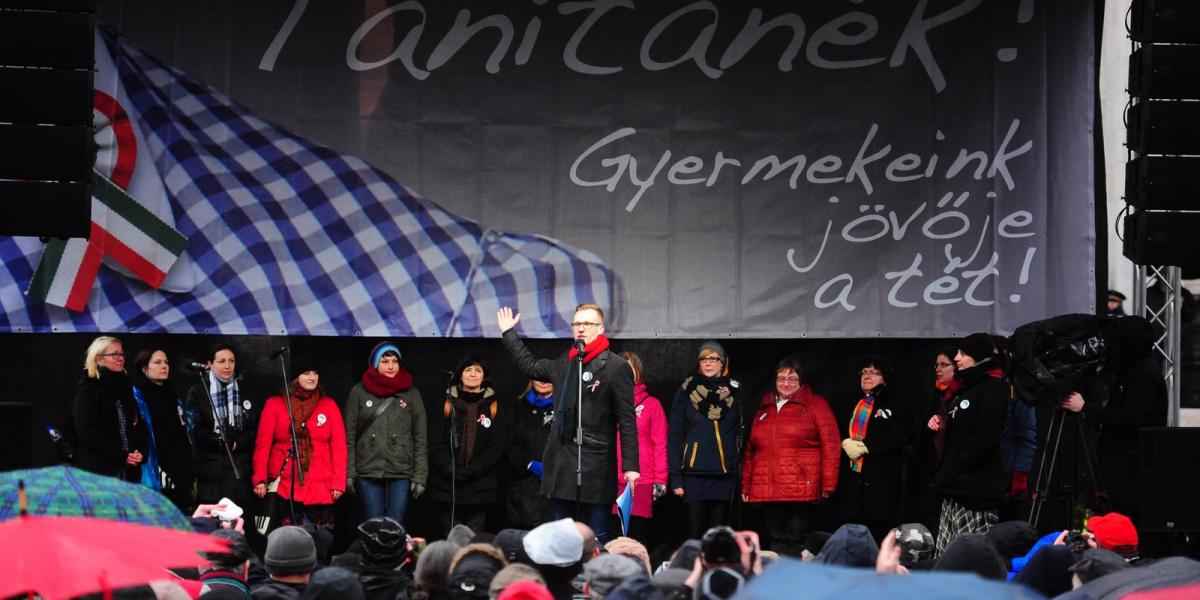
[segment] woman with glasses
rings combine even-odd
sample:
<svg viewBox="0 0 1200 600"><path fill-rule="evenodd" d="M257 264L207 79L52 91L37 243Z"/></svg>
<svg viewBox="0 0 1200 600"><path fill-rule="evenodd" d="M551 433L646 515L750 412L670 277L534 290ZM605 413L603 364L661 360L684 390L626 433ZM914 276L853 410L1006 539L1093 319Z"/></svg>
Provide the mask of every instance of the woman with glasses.
<svg viewBox="0 0 1200 600"><path fill-rule="evenodd" d="M802 381L803 369L798 357L786 357L777 364L774 389L764 394L750 423L750 435L746 445L742 478L742 500L761 506L770 538L770 548L779 553L799 557L816 518L820 503L828 499L837 489L839 472L840 438L836 421L827 401Z"/></svg>
<svg viewBox="0 0 1200 600"><path fill-rule="evenodd" d="M945 432L927 426L918 428L917 434L919 441L918 464L914 465L912 487L916 513L919 522L930 524L931 531L936 535L936 525L940 511L941 499L931 486L933 475L943 455ZM958 349L952 347L940 349L933 360L933 389L923 417L932 422L936 415L944 414L946 405L955 395L960 385L956 378L957 370L954 359Z"/></svg>
<svg viewBox="0 0 1200 600"><path fill-rule="evenodd" d="M71 408L68 429L73 434L75 447L75 465L86 470L136 483L141 481L141 466L145 458L146 431L134 398L132 385L125 372L125 356L121 341L114 337L102 336L94 339L86 351L84 374L78 386Z"/></svg>
<svg viewBox="0 0 1200 600"><path fill-rule="evenodd" d="M843 453L839 499L843 522L864 524L879 542L888 531L899 524L905 500L905 489L915 428L912 409L890 391L886 382L895 376L891 361L881 356L867 356L858 362L860 397L856 402L843 406L849 409L842 421L846 436L841 442Z"/></svg>
<svg viewBox="0 0 1200 600"><path fill-rule="evenodd" d="M147 443L141 483L166 495L181 511L191 508L194 483L191 446L183 402L169 383L170 366L166 351L160 346L152 346L139 352L134 360L133 391L140 414L147 425Z"/></svg>
<svg viewBox="0 0 1200 600"><path fill-rule="evenodd" d="M714 341L705 341L699 349L697 373L684 381L674 397L669 418L668 459L671 491L683 499L688 521L688 537L699 539L709 527L728 523L729 512L738 483L735 477L740 460L738 453L738 436L743 424L743 392L738 381L729 377L728 358L722 346Z"/></svg>

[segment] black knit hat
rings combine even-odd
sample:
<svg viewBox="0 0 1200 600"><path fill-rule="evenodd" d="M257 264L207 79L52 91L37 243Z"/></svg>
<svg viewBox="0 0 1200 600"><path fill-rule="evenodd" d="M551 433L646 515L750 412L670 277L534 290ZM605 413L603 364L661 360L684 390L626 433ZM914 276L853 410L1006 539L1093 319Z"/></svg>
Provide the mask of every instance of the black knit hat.
<svg viewBox="0 0 1200 600"><path fill-rule="evenodd" d="M518 529L504 529L497 533L491 544L502 552L507 560L511 563L521 563L529 565L533 565L533 561L524 550L523 539L527 531Z"/></svg>
<svg viewBox="0 0 1200 600"><path fill-rule="evenodd" d="M454 599L469 600L476 599L485 600L489 598L488 590L492 580L495 576L505 565L498 561L494 557L478 552L466 554L461 558L450 573L447 582L447 598Z"/></svg>
<svg viewBox="0 0 1200 600"><path fill-rule="evenodd" d="M964 354L969 356L978 363L993 356L995 347L991 336L986 333L975 333L968 336L961 341L958 346L959 350Z"/></svg>
<svg viewBox="0 0 1200 600"><path fill-rule="evenodd" d="M297 354L292 357L291 366L291 371L293 378L302 374L311 371L320 371L318 362L313 356L305 354Z"/></svg>
<svg viewBox="0 0 1200 600"><path fill-rule="evenodd" d="M211 536L225 541L228 546L228 552L207 552L202 554L213 563L214 568L228 570L239 568L252 558L253 554L244 535L233 529L219 528L212 532Z"/></svg>
<svg viewBox="0 0 1200 600"><path fill-rule="evenodd" d="M357 529L362 551L362 563L367 564L388 567L393 567L401 564L408 555L408 537L404 528L398 521L386 516L372 518L360 524Z"/></svg>

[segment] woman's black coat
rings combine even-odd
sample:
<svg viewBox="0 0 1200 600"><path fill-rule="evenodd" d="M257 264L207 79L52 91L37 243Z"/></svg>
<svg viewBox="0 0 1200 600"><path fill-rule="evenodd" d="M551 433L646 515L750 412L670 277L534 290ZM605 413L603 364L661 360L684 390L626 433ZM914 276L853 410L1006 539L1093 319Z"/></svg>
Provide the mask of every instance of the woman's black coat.
<svg viewBox="0 0 1200 600"><path fill-rule="evenodd" d="M92 379L84 375L77 389L71 408L71 427L74 433L75 453L75 466L96 473L120 478L126 481L141 482L141 467L126 465L127 455L135 450L146 452L146 431L132 393L132 385L125 374L100 368L100 379ZM117 403L125 415L128 450L122 448Z"/></svg>

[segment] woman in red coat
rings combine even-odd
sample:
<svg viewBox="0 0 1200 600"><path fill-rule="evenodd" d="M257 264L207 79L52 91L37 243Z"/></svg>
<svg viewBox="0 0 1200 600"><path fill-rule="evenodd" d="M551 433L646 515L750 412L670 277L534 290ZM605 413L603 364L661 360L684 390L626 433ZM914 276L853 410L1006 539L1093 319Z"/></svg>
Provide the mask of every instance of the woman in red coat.
<svg viewBox="0 0 1200 600"><path fill-rule="evenodd" d="M344 493L347 481L347 447L343 420L336 401L324 395L319 385L319 374L315 363L299 357L293 364L293 371L298 373L289 388L291 399L291 414L283 397L277 396L269 398L261 414L253 458L253 492L261 498L266 496L269 482L279 479L277 492L281 501L275 511L285 518L271 520L279 524L292 524L292 515L284 501L294 499L296 523L333 524L333 504ZM291 429L294 424L298 444L299 462L293 466L291 456ZM294 467L302 473L299 486L293 484Z"/></svg>
<svg viewBox="0 0 1200 600"><path fill-rule="evenodd" d="M623 352L619 355L626 360L633 371L634 383L634 403L638 434L641 475L635 484L628 536L646 544L648 539L648 524L653 515L653 502L665 494L667 487L667 418L661 402L649 393L643 378L643 364L637 353ZM618 441L617 472L613 475L619 477L618 488L623 491L626 485L622 473L622 458Z"/></svg>
<svg viewBox="0 0 1200 600"><path fill-rule="evenodd" d="M742 501L759 504L763 509L772 549L780 553L799 557L820 503L828 499L837 488L839 463L840 437L836 421L827 401L802 382L802 364L797 357L787 357L778 363L774 390L764 395L752 420L750 435L744 454L742 478Z"/></svg>

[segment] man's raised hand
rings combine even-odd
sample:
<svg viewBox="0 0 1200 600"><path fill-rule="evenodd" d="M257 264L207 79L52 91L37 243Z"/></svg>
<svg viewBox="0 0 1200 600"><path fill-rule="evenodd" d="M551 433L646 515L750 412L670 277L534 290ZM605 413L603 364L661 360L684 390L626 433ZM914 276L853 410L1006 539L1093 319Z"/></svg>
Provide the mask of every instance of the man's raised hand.
<svg viewBox="0 0 1200 600"><path fill-rule="evenodd" d="M497 312L497 321L501 334L515 327L520 319L520 313L516 313L508 306L500 308Z"/></svg>

